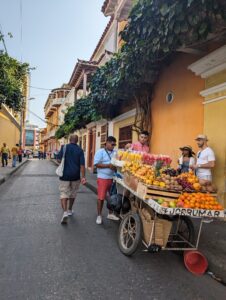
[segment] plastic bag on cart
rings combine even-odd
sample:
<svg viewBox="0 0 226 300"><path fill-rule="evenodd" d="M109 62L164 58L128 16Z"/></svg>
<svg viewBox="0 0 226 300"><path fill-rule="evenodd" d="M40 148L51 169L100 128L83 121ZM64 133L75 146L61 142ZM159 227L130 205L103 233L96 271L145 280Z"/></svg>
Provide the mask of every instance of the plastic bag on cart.
<svg viewBox="0 0 226 300"><path fill-rule="evenodd" d="M131 206L129 198L128 198L124 196L123 200L122 201L122 209L121 207L122 211L122 214L126 214L127 213L131 210Z"/></svg>
<svg viewBox="0 0 226 300"><path fill-rule="evenodd" d="M120 194L114 194L107 198L107 208L110 210L119 214L122 207L122 195Z"/></svg>
<svg viewBox="0 0 226 300"><path fill-rule="evenodd" d="M110 191L110 196L117 194L117 185L115 181L113 181ZM114 176L118 178L122 178L122 176L117 172L115 172Z"/></svg>
<svg viewBox="0 0 226 300"><path fill-rule="evenodd" d="M117 189L116 182L113 182L110 190L110 196L117 194Z"/></svg>

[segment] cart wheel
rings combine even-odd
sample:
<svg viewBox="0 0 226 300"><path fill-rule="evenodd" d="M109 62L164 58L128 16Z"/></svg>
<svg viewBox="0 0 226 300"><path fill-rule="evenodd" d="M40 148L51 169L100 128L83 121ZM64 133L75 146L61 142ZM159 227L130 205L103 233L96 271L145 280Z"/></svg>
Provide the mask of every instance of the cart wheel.
<svg viewBox="0 0 226 300"><path fill-rule="evenodd" d="M186 216L179 216L181 217L174 220L172 228L172 229L174 233L176 229L178 226L178 232L181 236L192 244L194 244L195 238L195 231L194 226L190 218ZM189 246L185 243L178 243L177 246L180 247L185 248ZM176 243L173 243L172 244L175 248ZM179 225L178 223L179 221Z"/></svg>
<svg viewBox="0 0 226 300"><path fill-rule="evenodd" d="M122 253L127 256L131 256L138 248L141 244L142 240L142 227L140 218L138 214L129 212L124 218L123 218L120 224L119 231L118 240L119 248Z"/></svg>

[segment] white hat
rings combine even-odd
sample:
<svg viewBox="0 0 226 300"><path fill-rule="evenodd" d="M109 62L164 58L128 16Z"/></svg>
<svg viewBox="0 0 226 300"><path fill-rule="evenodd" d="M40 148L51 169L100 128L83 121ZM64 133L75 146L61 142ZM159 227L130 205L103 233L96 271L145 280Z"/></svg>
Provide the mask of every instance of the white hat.
<svg viewBox="0 0 226 300"><path fill-rule="evenodd" d="M204 140L208 141L208 140L207 136L203 134L199 134L196 138L195 140Z"/></svg>

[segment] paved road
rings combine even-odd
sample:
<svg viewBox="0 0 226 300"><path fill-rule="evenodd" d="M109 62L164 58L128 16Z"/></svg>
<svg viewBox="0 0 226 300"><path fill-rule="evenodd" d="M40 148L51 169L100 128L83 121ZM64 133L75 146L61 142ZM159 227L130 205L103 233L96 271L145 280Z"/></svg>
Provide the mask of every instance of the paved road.
<svg viewBox="0 0 226 300"><path fill-rule="evenodd" d="M31 299L76 300L102 299L107 300L121 299L125 300L134 299L193 299L225 299L226 288L207 276L195 277L185 270L181 258L169 252L162 252L158 254L148 254L141 251L131 258L123 256L118 249L116 241L118 224L106 220L103 226L96 226L95 221L95 195L83 186L78 194L75 217L64 227L60 225L61 210L59 204L58 179L55 175L55 167L50 161L39 161L34 160L29 162L5 183L0 186L0 300L8 299L19 300Z"/></svg>

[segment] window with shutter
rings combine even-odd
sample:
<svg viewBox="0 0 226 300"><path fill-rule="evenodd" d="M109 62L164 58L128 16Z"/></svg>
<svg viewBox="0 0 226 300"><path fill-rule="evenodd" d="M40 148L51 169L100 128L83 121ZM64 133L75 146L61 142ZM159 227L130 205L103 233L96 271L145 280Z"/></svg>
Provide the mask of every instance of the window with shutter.
<svg viewBox="0 0 226 300"><path fill-rule="evenodd" d="M123 127L119 129L119 148L124 148L126 144L131 143L132 143L132 125L128 125L130 126Z"/></svg>
<svg viewBox="0 0 226 300"><path fill-rule="evenodd" d="M101 127L101 148L104 148L106 141L108 133L108 128L107 124L102 126Z"/></svg>

